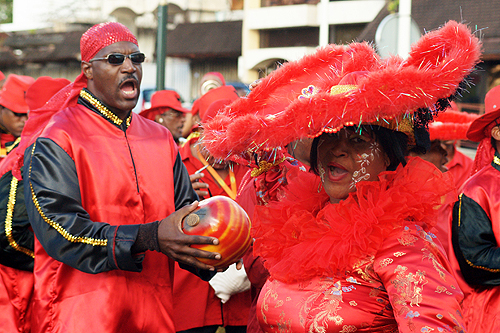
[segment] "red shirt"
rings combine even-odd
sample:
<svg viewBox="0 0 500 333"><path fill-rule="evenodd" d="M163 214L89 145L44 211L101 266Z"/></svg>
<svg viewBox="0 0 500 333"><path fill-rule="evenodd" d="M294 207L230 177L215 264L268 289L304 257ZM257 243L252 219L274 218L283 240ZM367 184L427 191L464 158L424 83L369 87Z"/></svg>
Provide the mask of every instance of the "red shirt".
<svg viewBox="0 0 500 333"><path fill-rule="evenodd" d="M175 266L174 283L174 297L175 301L174 312L174 319L176 331L180 331L200 327L212 325L229 326L246 326L248 321L249 311L251 303L251 294L250 290L233 295L226 303L222 303L220 299L216 296L212 287L206 282L185 270L179 268L177 262ZM190 175L205 165L191 154L191 145L197 142L198 138L193 138L188 141L180 148L180 153L183 161ZM204 170L205 177L201 180L209 185L212 196L219 195L228 196L224 189L220 187L207 170ZM248 168L238 165L234 165L234 173L236 180L236 184L239 185ZM231 188L229 175L224 182Z"/></svg>
<svg viewBox="0 0 500 333"><path fill-rule="evenodd" d="M0 161L1 161L5 158L7 154L6 147L6 143L15 141L15 137L11 134L5 133L0 133Z"/></svg>
<svg viewBox="0 0 500 333"><path fill-rule="evenodd" d="M457 150L455 152L453 159L449 161L446 165L448 172L452 174L455 181L456 187L458 191L464 182L470 177L473 164L473 160L464 154Z"/></svg>

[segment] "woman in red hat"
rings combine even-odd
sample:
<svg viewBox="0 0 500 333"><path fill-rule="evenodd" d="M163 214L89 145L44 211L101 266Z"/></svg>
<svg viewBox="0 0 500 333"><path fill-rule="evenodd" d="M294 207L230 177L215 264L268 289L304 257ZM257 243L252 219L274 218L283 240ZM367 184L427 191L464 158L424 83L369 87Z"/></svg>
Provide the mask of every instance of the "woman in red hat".
<svg viewBox="0 0 500 333"><path fill-rule="evenodd" d="M345 46L326 46L298 61L287 63L264 79L246 98L234 102L205 126L204 144L214 157L254 164L256 174L264 178L267 170L283 170L285 177L267 185L279 187L266 206L256 207L253 223L254 253L262 257L270 275L260 294L256 310L261 326L265 332L439 332L464 332L465 328L460 312L461 293L440 243L428 231L436 222L436 208L443 204L442 198L453 190L450 177L422 159L405 157L410 146L429 146L426 122L449 105L448 99L479 60L479 42L466 27L450 21L440 30L426 34L413 48L407 61L395 56L382 60L369 45L356 43ZM290 165L280 148L302 137L314 137L310 156L313 175Z"/></svg>
<svg viewBox="0 0 500 333"><path fill-rule="evenodd" d="M452 263L457 270L462 289L465 295L463 306L465 319L471 332L480 332L491 333L500 331L500 254L498 246L500 242L500 142L500 86L496 86L487 93L485 99L485 114L473 121L468 130L467 137L473 141L480 142L474 162L473 174L463 186L461 193L453 209L451 230L452 236L453 254L451 255Z"/></svg>

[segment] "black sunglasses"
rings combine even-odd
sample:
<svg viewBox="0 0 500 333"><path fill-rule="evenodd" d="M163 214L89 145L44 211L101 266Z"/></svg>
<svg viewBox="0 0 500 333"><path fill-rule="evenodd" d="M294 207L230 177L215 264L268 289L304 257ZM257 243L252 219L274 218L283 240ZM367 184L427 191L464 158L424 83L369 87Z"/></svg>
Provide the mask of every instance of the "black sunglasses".
<svg viewBox="0 0 500 333"><path fill-rule="evenodd" d="M94 58L88 61L91 62L101 60L107 60L109 64L117 65L122 65L126 58L129 58L132 62L136 64L140 64L144 62L145 58L145 54L140 52L136 52L128 55L126 55L119 53L112 53L102 58Z"/></svg>

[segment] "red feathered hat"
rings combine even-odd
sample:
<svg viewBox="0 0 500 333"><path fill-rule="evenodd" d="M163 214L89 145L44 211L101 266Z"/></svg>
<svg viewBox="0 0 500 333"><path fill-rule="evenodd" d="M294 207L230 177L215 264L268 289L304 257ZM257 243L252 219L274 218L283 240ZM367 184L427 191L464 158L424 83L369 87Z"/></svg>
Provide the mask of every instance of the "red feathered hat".
<svg viewBox="0 0 500 333"><path fill-rule="evenodd" d="M344 46L331 45L320 48L313 54L308 55L297 61L286 63L268 76L245 98L238 99L217 116L205 125L204 145L215 158L239 160L248 157L248 153L259 153L280 147L300 138L317 136L326 131L336 132L346 125L375 124L406 132L414 125L413 114L419 109L441 110L449 105L441 102L455 93L459 85L480 60L480 42L465 25L450 20L443 28L425 35L414 45L407 60L394 56L382 60L368 43L354 43ZM349 75L354 77L348 80L344 79Z"/></svg>
<svg viewBox="0 0 500 333"><path fill-rule="evenodd" d="M182 106L180 99L180 95L176 91L170 90L162 90L154 93L151 98L151 107L141 112L140 115L146 118L151 120L155 120L155 116L163 113L169 108L185 113L191 112Z"/></svg>
<svg viewBox="0 0 500 333"><path fill-rule="evenodd" d="M4 84L0 93L0 105L16 113L27 113L29 110L28 106L26 103L25 97L27 89L32 85L35 79L29 76L18 75L14 74L10 74L7 78L5 84Z"/></svg>
<svg viewBox="0 0 500 333"><path fill-rule="evenodd" d="M192 108L191 112L194 116L198 112L201 120L204 116L204 114L210 105L214 102L221 99L231 99L232 102L239 98L239 96L236 90L233 86L222 86L220 87L214 88L210 90L194 102Z"/></svg>

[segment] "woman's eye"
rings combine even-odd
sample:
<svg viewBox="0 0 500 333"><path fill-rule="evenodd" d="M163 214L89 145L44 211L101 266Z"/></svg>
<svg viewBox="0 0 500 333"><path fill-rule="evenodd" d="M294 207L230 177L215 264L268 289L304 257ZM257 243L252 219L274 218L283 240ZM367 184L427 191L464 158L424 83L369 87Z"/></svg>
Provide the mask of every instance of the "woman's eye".
<svg viewBox="0 0 500 333"><path fill-rule="evenodd" d="M365 142L365 139L359 136L353 136L355 137L351 137L350 140L355 143L360 143Z"/></svg>

